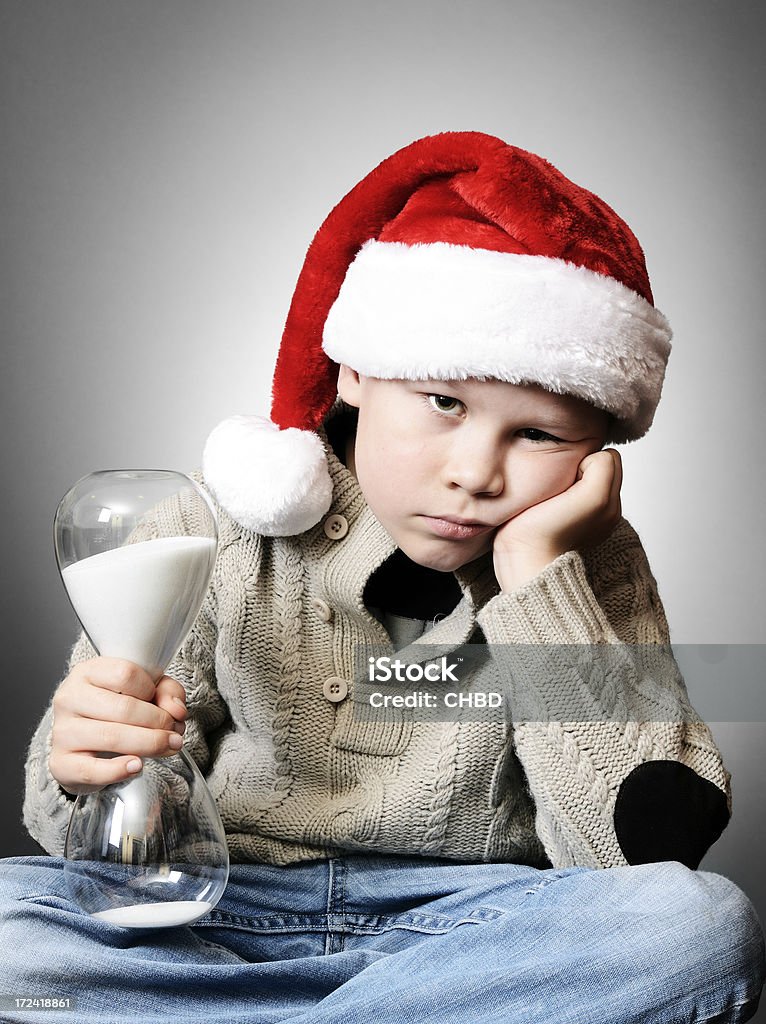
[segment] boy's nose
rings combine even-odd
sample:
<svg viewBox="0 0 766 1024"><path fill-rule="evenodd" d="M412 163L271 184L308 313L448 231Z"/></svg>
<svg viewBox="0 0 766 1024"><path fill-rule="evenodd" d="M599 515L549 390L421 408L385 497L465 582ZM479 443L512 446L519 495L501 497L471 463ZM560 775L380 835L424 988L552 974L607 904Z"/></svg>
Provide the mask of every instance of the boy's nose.
<svg viewBox="0 0 766 1024"><path fill-rule="evenodd" d="M499 459L494 457L482 457L475 454L467 453L462 457L452 460L447 468L446 478L449 485L458 487L473 495L489 497L499 496L503 491L505 484L504 473Z"/></svg>

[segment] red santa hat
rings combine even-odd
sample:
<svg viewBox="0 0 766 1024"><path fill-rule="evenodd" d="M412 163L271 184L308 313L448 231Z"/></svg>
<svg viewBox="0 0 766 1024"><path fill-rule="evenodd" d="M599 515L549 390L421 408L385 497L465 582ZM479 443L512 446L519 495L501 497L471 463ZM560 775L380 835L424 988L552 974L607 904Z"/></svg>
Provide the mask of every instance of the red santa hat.
<svg viewBox="0 0 766 1024"><path fill-rule="evenodd" d="M309 247L287 317L273 380L271 419L235 415L217 426L206 442L201 469L216 499L243 525L265 535L295 535L315 525L330 507L332 490L323 444L316 432L335 400L340 362L366 376L388 379L440 379L493 378L516 383L535 383L551 391L580 397L615 417L611 442L635 440L649 430L661 392L672 336L667 320L655 307L641 247L626 223L601 199L570 181L546 160L486 134L455 131L421 139L391 155L354 187L328 215Z"/></svg>

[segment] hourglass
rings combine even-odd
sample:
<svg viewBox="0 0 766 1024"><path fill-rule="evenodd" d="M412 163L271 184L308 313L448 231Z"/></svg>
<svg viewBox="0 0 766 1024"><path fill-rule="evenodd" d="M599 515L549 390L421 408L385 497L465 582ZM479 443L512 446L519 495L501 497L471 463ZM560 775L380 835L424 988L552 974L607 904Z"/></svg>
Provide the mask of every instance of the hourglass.
<svg viewBox="0 0 766 1024"><path fill-rule="evenodd" d="M201 608L213 570L217 547L217 521L210 497L188 476L168 470L108 470L91 473L78 481L61 500L54 520L54 542L58 565L70 602L98 655L125 659L142 666L157 684L188 635ZM64 872L71 897L90 915L126 927L152 928L191 923L208 913L221 897L228 879L229 858L223 826L213 798L195 762L184 748L168 757L146 758L140 775L77 797L72 809L66 840Z"/></svg>

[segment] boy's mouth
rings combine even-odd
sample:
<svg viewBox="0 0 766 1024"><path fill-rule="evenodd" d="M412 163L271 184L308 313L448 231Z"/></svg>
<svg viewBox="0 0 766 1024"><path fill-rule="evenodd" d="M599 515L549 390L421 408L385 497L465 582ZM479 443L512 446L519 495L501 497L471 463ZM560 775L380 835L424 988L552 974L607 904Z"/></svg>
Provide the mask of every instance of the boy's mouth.
<svg viewBox="0 0 766 1024"><path fill-rule="evenodd" d="M492 525L451 516L431 516L426 515L422 517L431 530L440 536L450 539L469 539L490 531L495 528Z"/></svg>

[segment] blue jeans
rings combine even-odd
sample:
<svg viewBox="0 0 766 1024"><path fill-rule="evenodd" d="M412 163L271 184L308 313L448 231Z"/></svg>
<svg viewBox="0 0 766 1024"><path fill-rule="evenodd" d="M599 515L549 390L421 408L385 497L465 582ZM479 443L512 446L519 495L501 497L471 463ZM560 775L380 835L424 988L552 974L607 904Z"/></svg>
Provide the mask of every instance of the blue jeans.
<svg viewBox="0 0 766 1024"><path fill-rule="evenodd" d="M68 900L59 857L18 857L0 861L0 996L66 997L78 1000L73 1012L4 1009L2 1021L53 1024L171 1024L194 1021L200 1024L331 1024L475 1024L576 1024L741 1022L754 1015L764 978L764 939L755 909L736 885L718 874L690 870L676 862L600 870L581 868L540 870L517 864L459 864L441 859L379 856L347 856L289 866L233 865L228 887L216 909L193 926L161 930L126 929L89 918Z"/></svg>

